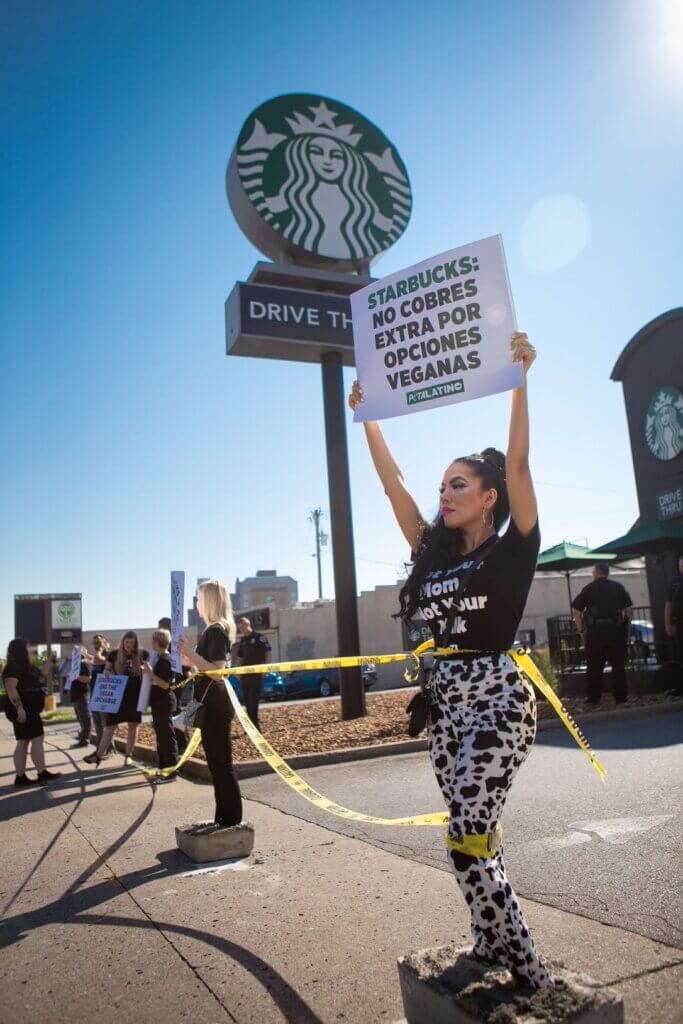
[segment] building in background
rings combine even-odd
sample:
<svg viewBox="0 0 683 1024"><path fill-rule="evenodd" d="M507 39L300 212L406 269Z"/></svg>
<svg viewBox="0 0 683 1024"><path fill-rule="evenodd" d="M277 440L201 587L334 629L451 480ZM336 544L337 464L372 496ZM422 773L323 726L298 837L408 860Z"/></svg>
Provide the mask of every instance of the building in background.
<svg viewBox="0 0 683 1024"><path fill-rule="evenodd" d="M237 579L235 583L235 592L232 596L233 607L237 611L243 612L262 606L269 606L280 610L291 607L298 602L298 583L290 576L278 576L276 570L258 570L255 576L247 578L241 581Z"/></svg>

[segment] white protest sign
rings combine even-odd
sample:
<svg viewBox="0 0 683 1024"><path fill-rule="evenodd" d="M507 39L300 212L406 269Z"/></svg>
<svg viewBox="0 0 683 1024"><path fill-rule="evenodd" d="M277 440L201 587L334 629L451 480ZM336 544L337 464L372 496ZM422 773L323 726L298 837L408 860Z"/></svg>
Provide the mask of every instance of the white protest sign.
<svg viewBox="0 0 683 1024"><path fill-rule="evenodd" d="M153 683L150 676L144 672L142 679L137 707L137 711L142 714L146 712L150 701L151 690ZM147 660L149 665L154 671L158 657L157 652L152 652Z"/></svg>
<svg viewBox="0 0 683 1024"><path fill-rule="evenodd" d="M108 678L102 673L97 676L90 703L90 710L114 714L119 710L128 679L127 675L118 675L112 674Z"/></svg>
<svg viewBox="0 0 683 1024"><path fill-rule="evenodd" d="M75 645L72 652L71 666L69 674L65 682L64 689L66 691L70 691L72 684L81 673L81 648L79 645Z"/></svg>
<svg viewBox="0 0 683 1024"><path fill-rule="evenodd" d="M182 660L177 648L177 640L182 635L183 623L185 576L184 571L171 571L171 634L172 638L171 651L172 669L177 674L182 674Z"/></svg>
<svg viewBox="0 0 683 1024"><path fill-rule="evenodd" d="M351 295L355 357L358 379L363 388L365 401L354 411L354 421L381 419L482 397L518 387L523 383L522 368L511 360L510 338L517 329L501 235L497 235L443 253L367 286Z"/></svg>

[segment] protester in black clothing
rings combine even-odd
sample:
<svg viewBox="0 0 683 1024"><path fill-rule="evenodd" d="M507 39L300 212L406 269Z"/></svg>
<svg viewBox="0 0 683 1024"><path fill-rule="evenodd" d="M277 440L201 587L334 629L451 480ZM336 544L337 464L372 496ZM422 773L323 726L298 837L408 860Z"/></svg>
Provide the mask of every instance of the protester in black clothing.
<svg viewBox="0 0 683 1024"><path fill-rule="evenodd" d="M128 677L118 712L107 713L105 717L105 726L100 743L96 751L85 757L84 761L99 765L112 742L118 724L128 723L127 736L124 760L124 766L129 764L135 744L138 726L141 721L141 714L138 710L138 704L142 679L142 663L147 660L148 654L140 649L138 637L134 631L127 631L122 637L119 647L107 654L103 674L108 677L114 674Z"/></svg>
<svg viewBox="0 0 683 1024"><path fill-rule="evenodd" d="M154 729L156 737L159 768L173 767L178 762L178 748L172 719L177 707L175 693L170 687L174 677L169 650L171 635L167 629L159 629L152 634L153 653L149 661L143 664L143 671L151 680L150 704ZM173 781L176 775L170 775L167 781Z"/></svg>
<svg viewBox="0 0 683 1024"><path fill-rule="evenodd" d="M38 668L30 663L27 642L20 638L15 638L8 644L6 665L1 673L7 695L4 714L12 724L17 742L13 755L15 774L14 786L19 787L48 783L62 774L46 770L43 737L44 733L41 715L45 701L45 689L43 677ZM37 779L30 779L26 774L26 765L29 746L33 763L38 773Z"/></svg>
<svg viewBox="0 0 683 1024"><path fill-rule="evenodd" d="M683 695L683 554L678 558L678 576L672 581L665 604L665 627L667 635L673 640L675 653L679 671L678 686L677 692Z"/></svg>
<svg viewBox="0 0 683 1024"><path fill-rule="evenodd" d="M588 703L596 705L600 703L603 671L606 661L611 665L614 697L616 703L624 703L627 699L627 689L625 668L626 648L626 632L633 610L631 597L621 584L608 579L610 567L605 563L597 563L593 569L593 581L584 588L572 603L575 624L584 641L586 656L586 694Z"/></svg>
<svg viewBox="0 0 683 1024"><path fill-rule="evenodd" d="M213 782L216 803L215 822L222 826L234 826L242 821L242 803L238 782L233 768L230 728L234 713L222 677L200 675L195 680L194 698L203 703L198 722L201 729L202 742ZM214 579L201 583L197 592L197 610L207 625L194 652L186 637L179 638L178 648L181 653L200 673L227 666L231 646L235 638L235 627L229 594L224 584Z"/></svg>
<svg viewBox="0 0 683 1024"><path fill-rule="evenodd" d="M107 656L110 650L110 644L107 638L101 634L95 634L92 639L92 645L93 653L89 657L91 675L90 684L92 695L96 682L97 676L104 671ZM104 712L96 711L91 711L96 733L95 748L99 748L106 722L106 716ZM104 759L110 757L116 750L111 742L109 748L104 755Z"/></svg>
<svg viewBox="0 0 683 1024"><path fill-rule="evenodd" d="M246 666L271 663L272 649L267 637L253 630L250 620L246 617L242 617L237 620L237 627L240 637L232 646L231 657L232 663L241 666ZM260 673L240 676L245 699L246 710L253 724L258 728L258 710L263 677Z"/></svg>
<svg viewBox="0 0 683 1024"><path fill-rule="evenodd" d="M72 705L80 727L79 734L74 747L84 747L89 745L89 739L92 727L92 719L89 707L89 697L91 673L86 660L85 652L82 652L79 676L73 680L69 692Z"/></svg>
<svg viewBox="0 0 683 1024"><path fill-rule="evenodd" d="M177 688L173 690L177 709L186 704L192 692L192 684ZM174 727L176 745L181 755L187 747L188 739L185 729L178 728ZM182 659L182 673L173 672L173 683L177 684L181 683L183 679L192 674L192 670L190 665L186 663L186 659ZM170 617L166 616L158 619L158 630L167 630L170 637L172 633L172 621Z"/></svg>

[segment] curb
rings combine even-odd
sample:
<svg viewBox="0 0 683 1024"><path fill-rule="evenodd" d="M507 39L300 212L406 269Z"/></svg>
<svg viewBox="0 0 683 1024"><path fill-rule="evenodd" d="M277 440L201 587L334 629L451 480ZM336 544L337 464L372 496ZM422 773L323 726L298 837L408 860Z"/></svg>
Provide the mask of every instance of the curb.
<svg viewBox="0 0 683 1024"><path fill-rule="evenodd" d="M426 738L394 742L363 747L345 748L329 751L297 755L285 759L290 767L296 769L323 766L418 752L427 750L428 743ZM592 712L575 716L575 720L582 725L595 723L602 720L619 721L639 715L652 715L683 711L683 700L647 707L636 707L604 712ZM243 780L270 774L272 770L266 762L259 760L234 763L235 773L238 779ZM191 777L210 781L211 777L206 761L192 757L185 763L180 773ZM145 764L152 766L157 764L156 750L148 745L137 743L133 750L133 757ZM539 721L536 733L564 728L563 723L556 717ZM125 751L125 741L115 738L113 743L120 752Z"/></svg>

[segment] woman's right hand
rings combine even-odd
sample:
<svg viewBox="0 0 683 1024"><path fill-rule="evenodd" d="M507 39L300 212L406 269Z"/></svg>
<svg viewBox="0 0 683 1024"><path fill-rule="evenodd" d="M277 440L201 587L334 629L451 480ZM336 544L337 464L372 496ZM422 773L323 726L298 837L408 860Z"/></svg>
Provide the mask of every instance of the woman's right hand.
<svg viewBox="0 0 683 1024"><path fill-rule="evenodd" d="M110 662L107 662L105 667L103 670L103 676L108 679L112 674L113 670Z"/></svg>
<svg viewBox="0 0 683 1024"><path fill-rule="evenodd" d="M25 724L27 719L26 711L23 706L17 709L17 720L18 724Z"/></svg>
<svg viewBox="0 0 683 1024"><path fill-rule="evenodd" d="M354 411L358 405L364 401L363 389L358 380L354 380L351 391L348 397L348 404L352 411Z"/></svg>

